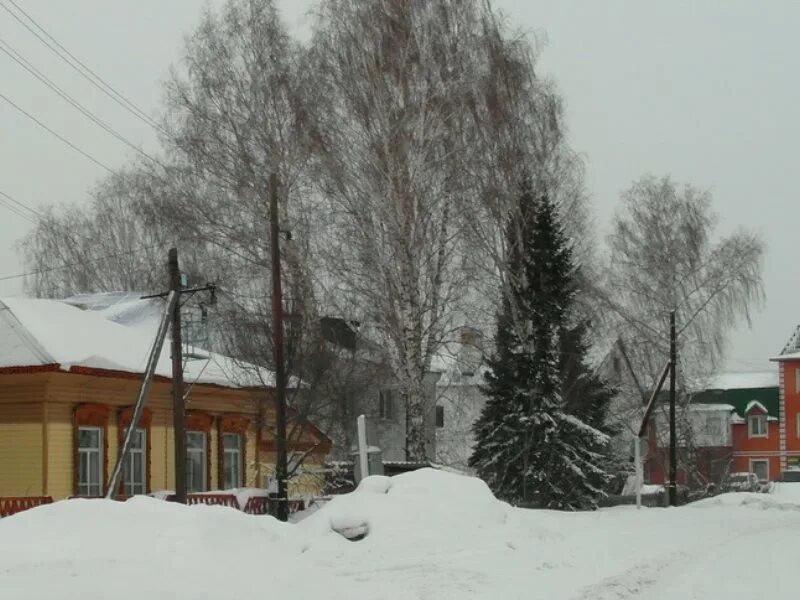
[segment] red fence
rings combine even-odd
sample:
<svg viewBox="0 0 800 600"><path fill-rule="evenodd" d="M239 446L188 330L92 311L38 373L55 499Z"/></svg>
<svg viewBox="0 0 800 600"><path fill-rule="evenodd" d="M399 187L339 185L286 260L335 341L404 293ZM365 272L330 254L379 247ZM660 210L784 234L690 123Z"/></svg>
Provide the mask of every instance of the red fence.
<svg viewBox="0 0 800 600"><path fill-rule="evenodd" d="M241 509L235 495L229 494L187 494L187 505L192 505L203 504L217 506L225 506L237 509ZM175 494L171 494L165 497L165 501L174 502L176 498Z"/></svg>
<svg viewBox="0 0 800 600"><path fill-rule="evenodd" d="M237 509L252 515L263 515L272 514L273 506L273 502L268 496L250 496L243 508L239 503L237 498L234 494L218 493L195 493L187 495L187 505L193 505L202 504L218 506L224 506ZM304 499L289 499L289 512L293 513L301 511L306 508ZM175 494L170 494L162 498L169 502L175 502ZM121 495L114 498L122 501L127 500L127 497ZM73 496L70 498L86 498L81 496Z"/></svg>
<svg viewBox="0 0 800 600"><path fill-rule="evenodd" d="M39 496L37 497L0 497L0 518L10 516L28 509L37 507L43 505L53 503L52 497L46 496Z"/></svg>
<svg viewBox="0 0 800 600"><path fill-rule="evenodd" d="M272 514L272 502L267 496L251 496L244 507L240 506L236 496L232 494L189 494L187 498L187 504L192 505L201 504L230 507L252 515L263 515ZM43 497L0 497L0 517L6 517L28 509L53 502L52 496ZM301 499L289 500L289 512L294 513L305 509L305 502ZM172 493L164 499L173 503L176 497ZM119 495L116 499L122 501L127 500L126 496ZM85 498L87 497L73 496L70 498Z"/></svg>
<svg viewBox="0 0 800 600"><path fill-rule="evenodd" d="M191 494L187 496L187 504L191 505L200 504L219 506L225 506L237 509L237 510L241 508L235 495L229 494Z"/></svg>
<svg viewBox="0 0 800 600"><path fill-rule="evenodd" d="M270 513L269 499L265 496L251 496L248 500L243 510L245 513L253 515L265 515Z"/></svg>
<svg viewBox="0 0 800 600"><path fill-rule="evenodd" d="M272 514L273 507L272 502L267 496L251 496L243 508L243 512L253 515L263 515ZM305 509L305 502L301 499L289 500L289 512L293 513L301 511Z"/></svg>

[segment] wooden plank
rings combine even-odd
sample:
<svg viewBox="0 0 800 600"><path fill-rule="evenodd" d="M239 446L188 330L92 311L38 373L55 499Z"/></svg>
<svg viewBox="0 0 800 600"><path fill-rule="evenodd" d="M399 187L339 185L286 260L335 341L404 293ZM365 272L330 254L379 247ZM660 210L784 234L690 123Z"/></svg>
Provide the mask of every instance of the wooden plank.
<svg viewBox="0 0 800 600"><path fill-rule="evenodd" d="M42 404L42 463L41 467L42 471L42 491L43 495L48 495L48 410L48 406L46 400Z"/></svg>

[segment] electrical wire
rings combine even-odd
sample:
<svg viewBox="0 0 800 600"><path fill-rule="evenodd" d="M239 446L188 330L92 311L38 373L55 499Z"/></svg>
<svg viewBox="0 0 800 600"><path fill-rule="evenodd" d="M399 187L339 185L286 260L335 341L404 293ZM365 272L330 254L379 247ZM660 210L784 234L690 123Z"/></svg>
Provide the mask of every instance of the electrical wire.
<svg viewBox="0 0 800 600"><path fill-rule="evenodd" d="M43 213L40 212L26 204L17 200L10 195L0 190L0 196L4 197L6 200L11 202L21 208L28 211L37 217L44 217Z"/></svg>
<svg viewBox="0 0 800 600"><path fill-rule="evenodd" d="M113 174L114 172L112 169L89 154L78 147L67 139L56 132L41 121L4 95L0 92L0 98L6 102L55 137L89 160Z"/></svg>
<svg viewBox="0 0 800 600"><path fill-rule="evenodd" d="M0 50L13 60L37 79L88 118L118 140L125 144L146 158L154 162L158 161L146 153L105 122L100 119L87 108L71 96L51 80L33 65L11 46L0 37Z"/></svg>
<svg viewBox="0 0 800 600"><path fill-rule="evenodd" d="M53 272L68 268L90 264L95 264L109 258L115 258L139 253L145 251L164 247L172 242L161 243L136 247L136 248L113 254L106 254L90 260L73 263L67 263L57 266L0 277L0 282L23 278L29 276ZM199 236L189 236L191 237L177 239L176 242L180 242L195 239Z"/></svg>
<svg viewBox="0 0 800 600"><path fill-rule="evenodd" d="M0 0L0 6L63 61L108 97L149 126L162 133L166 131L142 110L73 54L49 33L28 13L13 0L8 1L38 29L47 39L41 35L5 4L3 0ZM53 43L47 42L48 38Z"/></svg>
<svg viewBox="0 0 800 600"><path fill-rule="evenodd" d="M35 224L35 220L15 206L7 201L3 198L0 198L0 206L3 206L11 212L24 219L31 223Z"/></svg>

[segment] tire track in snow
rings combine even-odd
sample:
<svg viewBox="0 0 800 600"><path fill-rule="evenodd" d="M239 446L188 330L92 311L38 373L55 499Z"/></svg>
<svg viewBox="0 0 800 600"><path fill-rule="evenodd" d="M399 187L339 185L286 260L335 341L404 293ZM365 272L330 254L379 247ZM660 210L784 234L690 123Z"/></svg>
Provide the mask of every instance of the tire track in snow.
<svg viewBox="0 0 800 600"><path fill-rule="evenodd" d="M754 523L745 530L739 529L735 534L721 538L713 538L704 543L691 545L684 549L656 556L636 564L617 575L607 577L582 589L577 595L573 596L573 600L622 600L640 598L652 599L654 588L683 575L687 572L696 569L698 563L709 561L711 556L718 554L731 544L742 544L746 538L761 536L769 532L785 530L787 522L779 522L768 526L762 523Z"/></svg>

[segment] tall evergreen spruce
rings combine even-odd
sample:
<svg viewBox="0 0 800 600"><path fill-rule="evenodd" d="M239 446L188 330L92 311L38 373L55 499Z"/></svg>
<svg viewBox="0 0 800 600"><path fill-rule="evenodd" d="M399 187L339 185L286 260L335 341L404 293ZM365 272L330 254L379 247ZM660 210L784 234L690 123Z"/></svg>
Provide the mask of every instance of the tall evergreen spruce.
<svg viewBox="0 0 800 600"><path fill-rule="evenodd" d="M559 221L556 206L547 198L535 199L528 184L521 189L518 209L510 220L507 233L508 261L506 292L497 319L494 355L490 358L484 391L489 398L474 427L476 442L470 463L498 497L515 504L571 510L594 508L608 477L602 467L608 436L601 431L611 393L591 372L586 363L586 324L574 322L573 309L578 275L569 243Z"/></svg>
<svg viewBox="0 0 800 600"><path fill-rule="evenodd" d="M586 476L593 488L607 489L612 485L609 473L623 471L626 465L619 463L619 458L611 451L608 442L618 431L608 425L608 410L616 391L607 384L588 363L589 346L587 339L590 325L585 321L579 321L576 325L560 333L560 371L562 387L561 393L565 412L578 418L584 423L609 437L593 450L596 455L594 464L601 470L587 470Z"/></svg>

